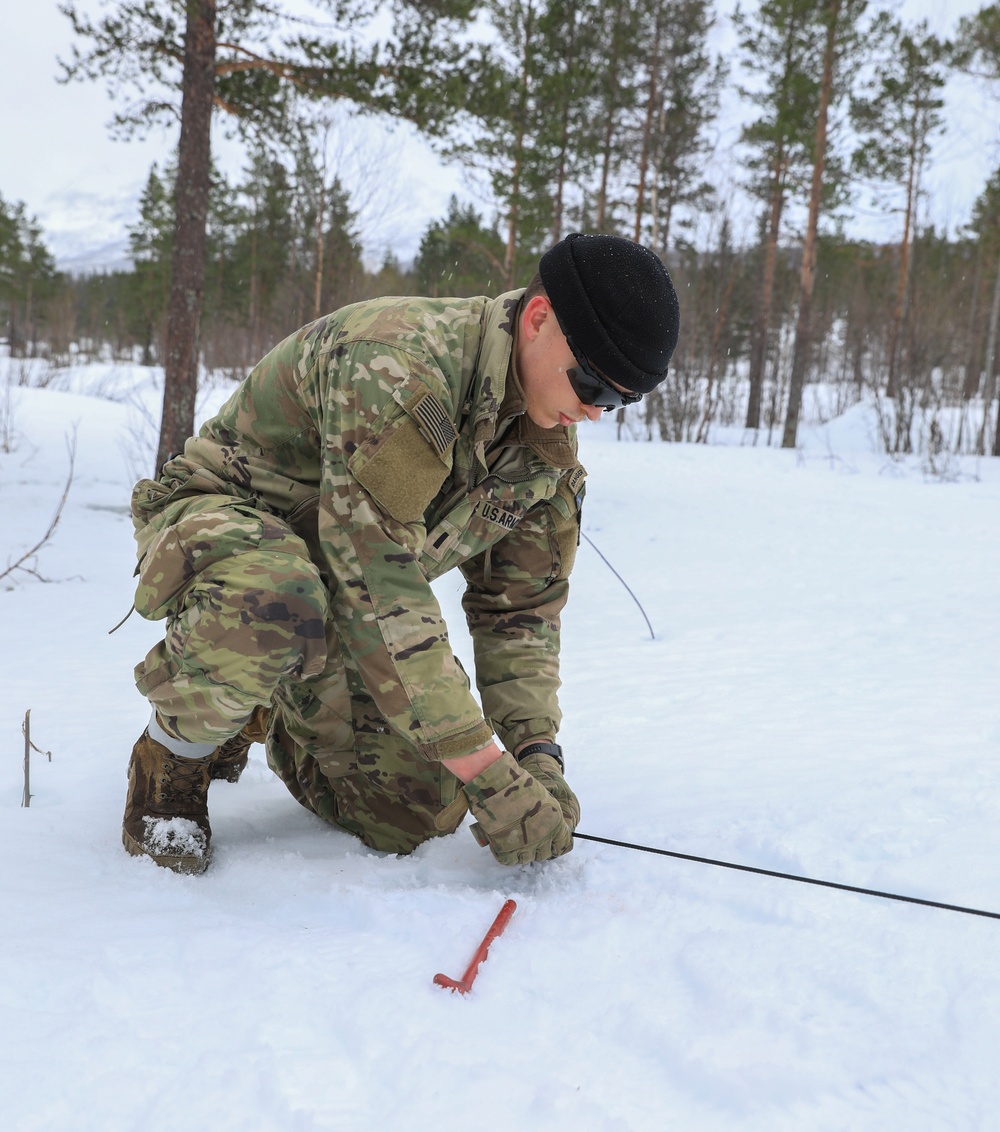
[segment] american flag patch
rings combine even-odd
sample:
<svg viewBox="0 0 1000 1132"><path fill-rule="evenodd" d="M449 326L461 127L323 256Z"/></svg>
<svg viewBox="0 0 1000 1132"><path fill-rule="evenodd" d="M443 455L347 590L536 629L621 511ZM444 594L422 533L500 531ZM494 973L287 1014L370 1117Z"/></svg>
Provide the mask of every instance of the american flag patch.
<svg viewBox="0 0 1000 1132"><path fill-rule="evenodd" d="M431 392L418 393L406 406L406 410L417 423L421 433L442 457L448 453L457 439L457 433L454 425L442 406Z"/></svg>

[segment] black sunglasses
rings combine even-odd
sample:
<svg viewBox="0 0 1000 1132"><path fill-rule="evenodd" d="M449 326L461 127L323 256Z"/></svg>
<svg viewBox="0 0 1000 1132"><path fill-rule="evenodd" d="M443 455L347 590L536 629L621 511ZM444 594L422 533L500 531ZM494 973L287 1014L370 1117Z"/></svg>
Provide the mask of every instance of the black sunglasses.
<svg viewBox="0 0 1000 1132"><path fill-rule="evenodd" d="M577 367L570 367L566 372L574 392L583 405L597 406L608 412L642 400L642 395L617 389L596 371L581 355L575 347L571 338L564 331L564 335L577 363Z"/></svg>

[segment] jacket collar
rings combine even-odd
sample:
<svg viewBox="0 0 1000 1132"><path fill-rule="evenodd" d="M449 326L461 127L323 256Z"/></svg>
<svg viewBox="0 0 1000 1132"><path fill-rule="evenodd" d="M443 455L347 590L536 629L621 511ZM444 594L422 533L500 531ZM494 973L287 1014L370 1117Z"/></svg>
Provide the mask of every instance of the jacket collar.
<svg viewBox="0 0 1000 1132"><path fill-rule="evenodd" d="M524 289L501 295L488 303L484 312L483 342L478 367L479 408L476 417L476 438L488 447L496 439L526 447L551 466L562 469L576 466L575 439L570 430L561 426L546 430L533 423L526 413L526 399L517 369L516 356L520 304Z"/></svg>

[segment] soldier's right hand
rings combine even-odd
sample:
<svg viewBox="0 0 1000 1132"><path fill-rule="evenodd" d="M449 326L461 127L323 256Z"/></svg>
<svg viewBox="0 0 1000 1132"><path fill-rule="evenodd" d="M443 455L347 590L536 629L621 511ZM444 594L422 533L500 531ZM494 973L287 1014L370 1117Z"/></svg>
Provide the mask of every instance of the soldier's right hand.
<svg viewBox="0 0 1000 1132"><path fill-rule="evenodd" d="M480 845L488 846L499 864L511 865L551 859L569 852L573 846L572 833L559 804L545 788L508 753L504 752L501 757L463 787L476 823L470 828Z"/></svg>

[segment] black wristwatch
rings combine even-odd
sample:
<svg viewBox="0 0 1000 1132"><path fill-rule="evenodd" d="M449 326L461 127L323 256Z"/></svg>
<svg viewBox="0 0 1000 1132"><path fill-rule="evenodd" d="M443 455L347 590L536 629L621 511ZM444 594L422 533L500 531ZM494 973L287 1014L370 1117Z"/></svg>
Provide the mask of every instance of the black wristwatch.
<svg viewBox="0 0 1000 1132"><path fill-rule="evenodd" d="M545 753L555 759L559 765L561 773L565 771L565 763L561 746L553 742L540 741L528 743L515 757L518 763L531 754Z"/></svg>

